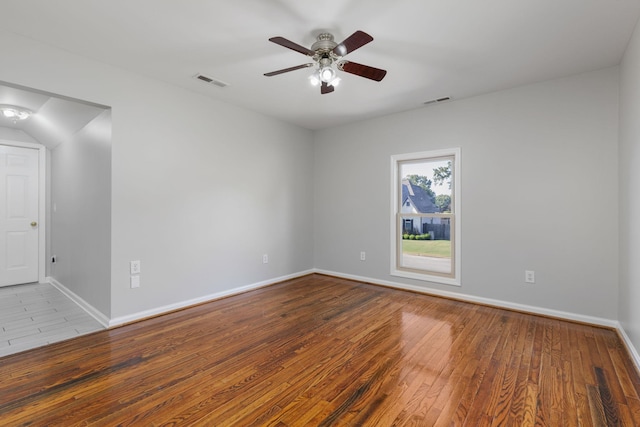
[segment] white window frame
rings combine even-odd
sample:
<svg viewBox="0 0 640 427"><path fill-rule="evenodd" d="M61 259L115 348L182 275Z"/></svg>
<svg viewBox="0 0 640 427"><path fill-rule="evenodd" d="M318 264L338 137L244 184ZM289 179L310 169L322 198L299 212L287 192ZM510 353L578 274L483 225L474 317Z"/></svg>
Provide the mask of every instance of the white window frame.
<svg viewBox="0 0 640 427"><path fill-rule="evenodd" d="M461 209L460 196L461 192L460 169L461 158L460 153L460 148L445 149L395 155L391 156L391 182L390 247L390 274L395 276L450 285L461 286ZM401 190L400 163L409 161L434 160L445 157L453 157L452 196L452 214L446 216L451 218L452 226L452 238L453 250L452 254L453 272L452 276L439 275L434 272L422 272L418 270L399 267L399 258L401 254L402 236L401 205L402 207Z"/></svg>

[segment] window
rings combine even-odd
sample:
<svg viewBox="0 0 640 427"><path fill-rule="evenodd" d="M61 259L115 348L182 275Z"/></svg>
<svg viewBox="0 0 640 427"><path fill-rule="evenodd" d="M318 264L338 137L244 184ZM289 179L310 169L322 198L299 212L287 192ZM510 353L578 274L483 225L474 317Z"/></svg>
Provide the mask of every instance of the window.
<svg viewBox="0 0 640 427"><path fill-rule="evenodd" d="M392 174L391 251L391 275L460 286L460 182L459 178L460 148L398 155L392 156Z"/></svg>

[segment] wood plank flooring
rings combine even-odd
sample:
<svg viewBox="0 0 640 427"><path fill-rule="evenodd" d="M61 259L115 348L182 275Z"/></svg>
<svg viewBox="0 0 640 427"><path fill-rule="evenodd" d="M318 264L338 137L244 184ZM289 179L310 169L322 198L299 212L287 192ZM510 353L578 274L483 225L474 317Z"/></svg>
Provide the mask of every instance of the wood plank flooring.
<svg viewBox="0 0 640 427"><path fill-rule="evenodd" d="M88 425L108 426L185 425L222 426L530 426L640 426L640 379L615 331L433 297L319 275L312 275L107 331L102 331L56 344L0 358L0 425L63 426Z"/></svg>

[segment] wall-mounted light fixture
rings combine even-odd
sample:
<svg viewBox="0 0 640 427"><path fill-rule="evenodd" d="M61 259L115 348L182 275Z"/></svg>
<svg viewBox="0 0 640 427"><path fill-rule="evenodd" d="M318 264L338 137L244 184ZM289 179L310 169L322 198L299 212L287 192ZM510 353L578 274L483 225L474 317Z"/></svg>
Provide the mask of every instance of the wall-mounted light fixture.
<svg viewBox="0 0 640 427"><path fill-rule="evenodd" d="M12 105L0 105L0 111L3 117L13 121L15 123L20 120L24 120L30 117L32 113L30 110L20 107Z"/></svg>

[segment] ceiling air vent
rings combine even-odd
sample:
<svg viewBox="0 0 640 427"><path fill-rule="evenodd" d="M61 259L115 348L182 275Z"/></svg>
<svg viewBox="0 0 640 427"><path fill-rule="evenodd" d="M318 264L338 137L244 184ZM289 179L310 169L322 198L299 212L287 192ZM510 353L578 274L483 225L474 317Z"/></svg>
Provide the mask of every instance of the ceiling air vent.
<svg viewBox="0 0 640 427"><path fill-rule="evenodd" d="M197 74L193 77L203 82L222 88L229 86L229 84L213 78L211 77L206 76L202 74Z"/></svg>
<svg viewBox="0 0 640 427"><path fill-rule="evenodd" d="M446 102L451 100L451 97L443 97L441 98L435 99L424 102L424 105L430 105L438 103Z"/></svg>

